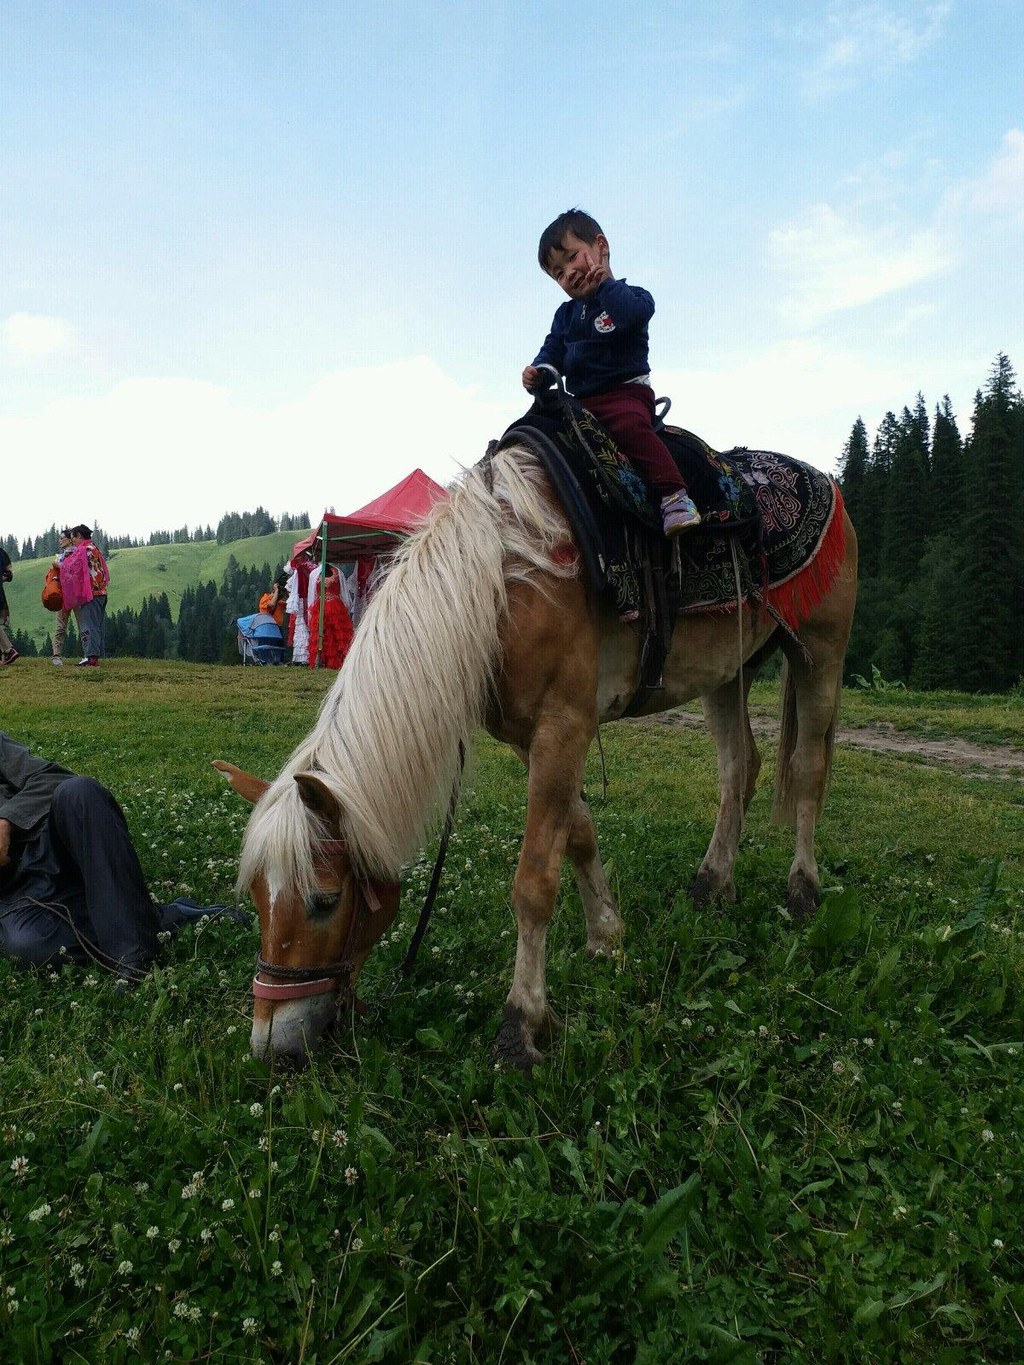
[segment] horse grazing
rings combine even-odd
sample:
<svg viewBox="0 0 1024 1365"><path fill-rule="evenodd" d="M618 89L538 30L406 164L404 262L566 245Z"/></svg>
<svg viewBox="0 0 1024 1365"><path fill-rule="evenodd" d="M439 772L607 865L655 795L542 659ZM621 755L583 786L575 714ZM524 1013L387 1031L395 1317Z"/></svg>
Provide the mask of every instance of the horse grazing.
<svg viewBox="0 0 1024 1365"><path fill-rule="evenodd" d="M564 516L534 455L517 444L494 454L488 471L470 469L405 544L362 621L344 667L323 702L316 724L269 786L226 764L217 764L242 796L256 803L244 837L238 885L252 893L262 923L251 1043L254 1054L302 1063L343 1009L355 1005L354 982L371 948L396 916L399 871L422 847L444 808L459 768L459 750L481 725L514 748L528 768L528 819L511 895L519 932L513 978L496 1044L500 1060L528 1071L542 1057L542 1039L556 1023L546 995L545 944L565 855L574 867L585 916L587 955L611 953L624 928L602 866L591 815L580 794L585 757L599 724L620 717L636 689L638 632L580 580L579 559ZM699 696L718 751L720 806L714 832L691 892L698 903L734 900L733 862L760 763L746 710L756 665L776 643L785 651L781 735L772 818L796 826L795 854L789 875L789 911L799 920L814 912L820 893L812 838L827 784L843 659L856 597L856 537L840 501L828 585L807 596L797 640L760 609L685 615L678 619L661 689L645 711L651 714Z"/></svg>

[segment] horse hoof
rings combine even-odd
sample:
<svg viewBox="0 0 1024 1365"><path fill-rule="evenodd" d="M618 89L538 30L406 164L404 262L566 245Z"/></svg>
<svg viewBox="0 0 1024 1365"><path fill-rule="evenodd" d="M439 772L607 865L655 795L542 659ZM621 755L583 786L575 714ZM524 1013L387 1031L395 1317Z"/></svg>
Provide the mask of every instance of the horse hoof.
<svg viewBox="0 0 1024 1365"><path fill-rule="evenodd" d="M516 1006L506 1005L502 1024L496 1040L495 1049L499 1064L504 1068L517 1070L529 1076L535 1065L543 1062L544 1056L533 1044L530 1038L524 1012ZM546 1019L542 1027L549 1027Z"/></svg>
<svg viewBox="0 0 1024 1365"><path fill-rule="evenodd" d="M702 870L697 875L688 893L690 899L696 909L706 909L715 904L720 905L735 903L736 898L735 884L731 880L723 886L718 886L710 873Z"/></svg>
<svg viewBox="0 0 1024 1365"><path fill-rule="evenodd" d="M795 924L804 924L813 918L820 903L820 896L818 886L802 872L794 875L789 884L788 910Z"/></svg>

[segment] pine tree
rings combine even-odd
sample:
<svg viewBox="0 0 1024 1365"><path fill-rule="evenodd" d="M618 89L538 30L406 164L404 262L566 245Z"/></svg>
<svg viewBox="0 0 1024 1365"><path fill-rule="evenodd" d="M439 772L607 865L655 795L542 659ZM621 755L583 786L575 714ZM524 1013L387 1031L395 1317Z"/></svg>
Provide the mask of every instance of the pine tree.
<svg viewBox="0 0 1024 1365"><path fill-rule="evenodd" d="M985 392L976 399L972 436L967 446L965 468L965 512L962 536L965 551L957 613L959 687L972 691L999 691L1012 685L1021 673L1021 655L1019 603L1021 571L1015 513L1020 497L1020 471L1016 450L1020 403L1014 372L1006 355L997 355Z"/></svg>
<svg viewBox="0 0 1024 1365"><path fill-rule="evenodd" d="M951 510L955 513L962 511L964 492L963 446L949 397L945 395L941 406L936 406L933 431L932 448L933 510L937 521Z"/></svg>
<svg viewBox="0 0 1024 1365"><path fill-rule="evenodd" d="M859 415L853 426L849 439L844 447L841 459L839 481L844 500L851 519L856 527L860 526L865 481L867 477L869 458L867 431L862 419Z"/></svg>

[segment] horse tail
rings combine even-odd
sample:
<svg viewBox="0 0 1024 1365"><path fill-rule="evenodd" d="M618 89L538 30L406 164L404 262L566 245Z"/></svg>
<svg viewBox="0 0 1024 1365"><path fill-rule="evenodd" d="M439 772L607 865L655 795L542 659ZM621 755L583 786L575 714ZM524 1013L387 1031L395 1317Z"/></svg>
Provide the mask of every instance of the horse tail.
<svg viewBox="0 0 1024 1365"><path fill-rule="evenodd" d="M792 767L798 732L797 691L789 661L784 659L781 682L781 719L771 819L772 823L796 827L796 803ZM841 689L837 682L831 718L824 738L825 752L825 770L817 808L817 816L821 814L829 787L836 731L838 727Z"/></svg>

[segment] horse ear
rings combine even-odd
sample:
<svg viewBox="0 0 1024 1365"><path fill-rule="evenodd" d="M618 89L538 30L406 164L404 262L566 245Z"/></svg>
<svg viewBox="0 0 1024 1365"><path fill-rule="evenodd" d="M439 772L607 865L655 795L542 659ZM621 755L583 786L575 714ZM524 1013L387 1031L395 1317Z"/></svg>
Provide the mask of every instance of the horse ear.
<svg viewBox="0 0 1024 1365"><path fill-rule="evenodd" d="M267 789L268 783L247 773L231 764L221 760L214 760L211 765L220 772L239 795L245 800L253 804L257 802Z"/></svg>
<svg viewBox="0 0 1024 1365"><path fill-rule="evenodd" d="M329 826L336 827L341 819L338 803L333 793L319 777L312 773L295 773L294 779L298 786L301 799L306 806Z"/></svg>

